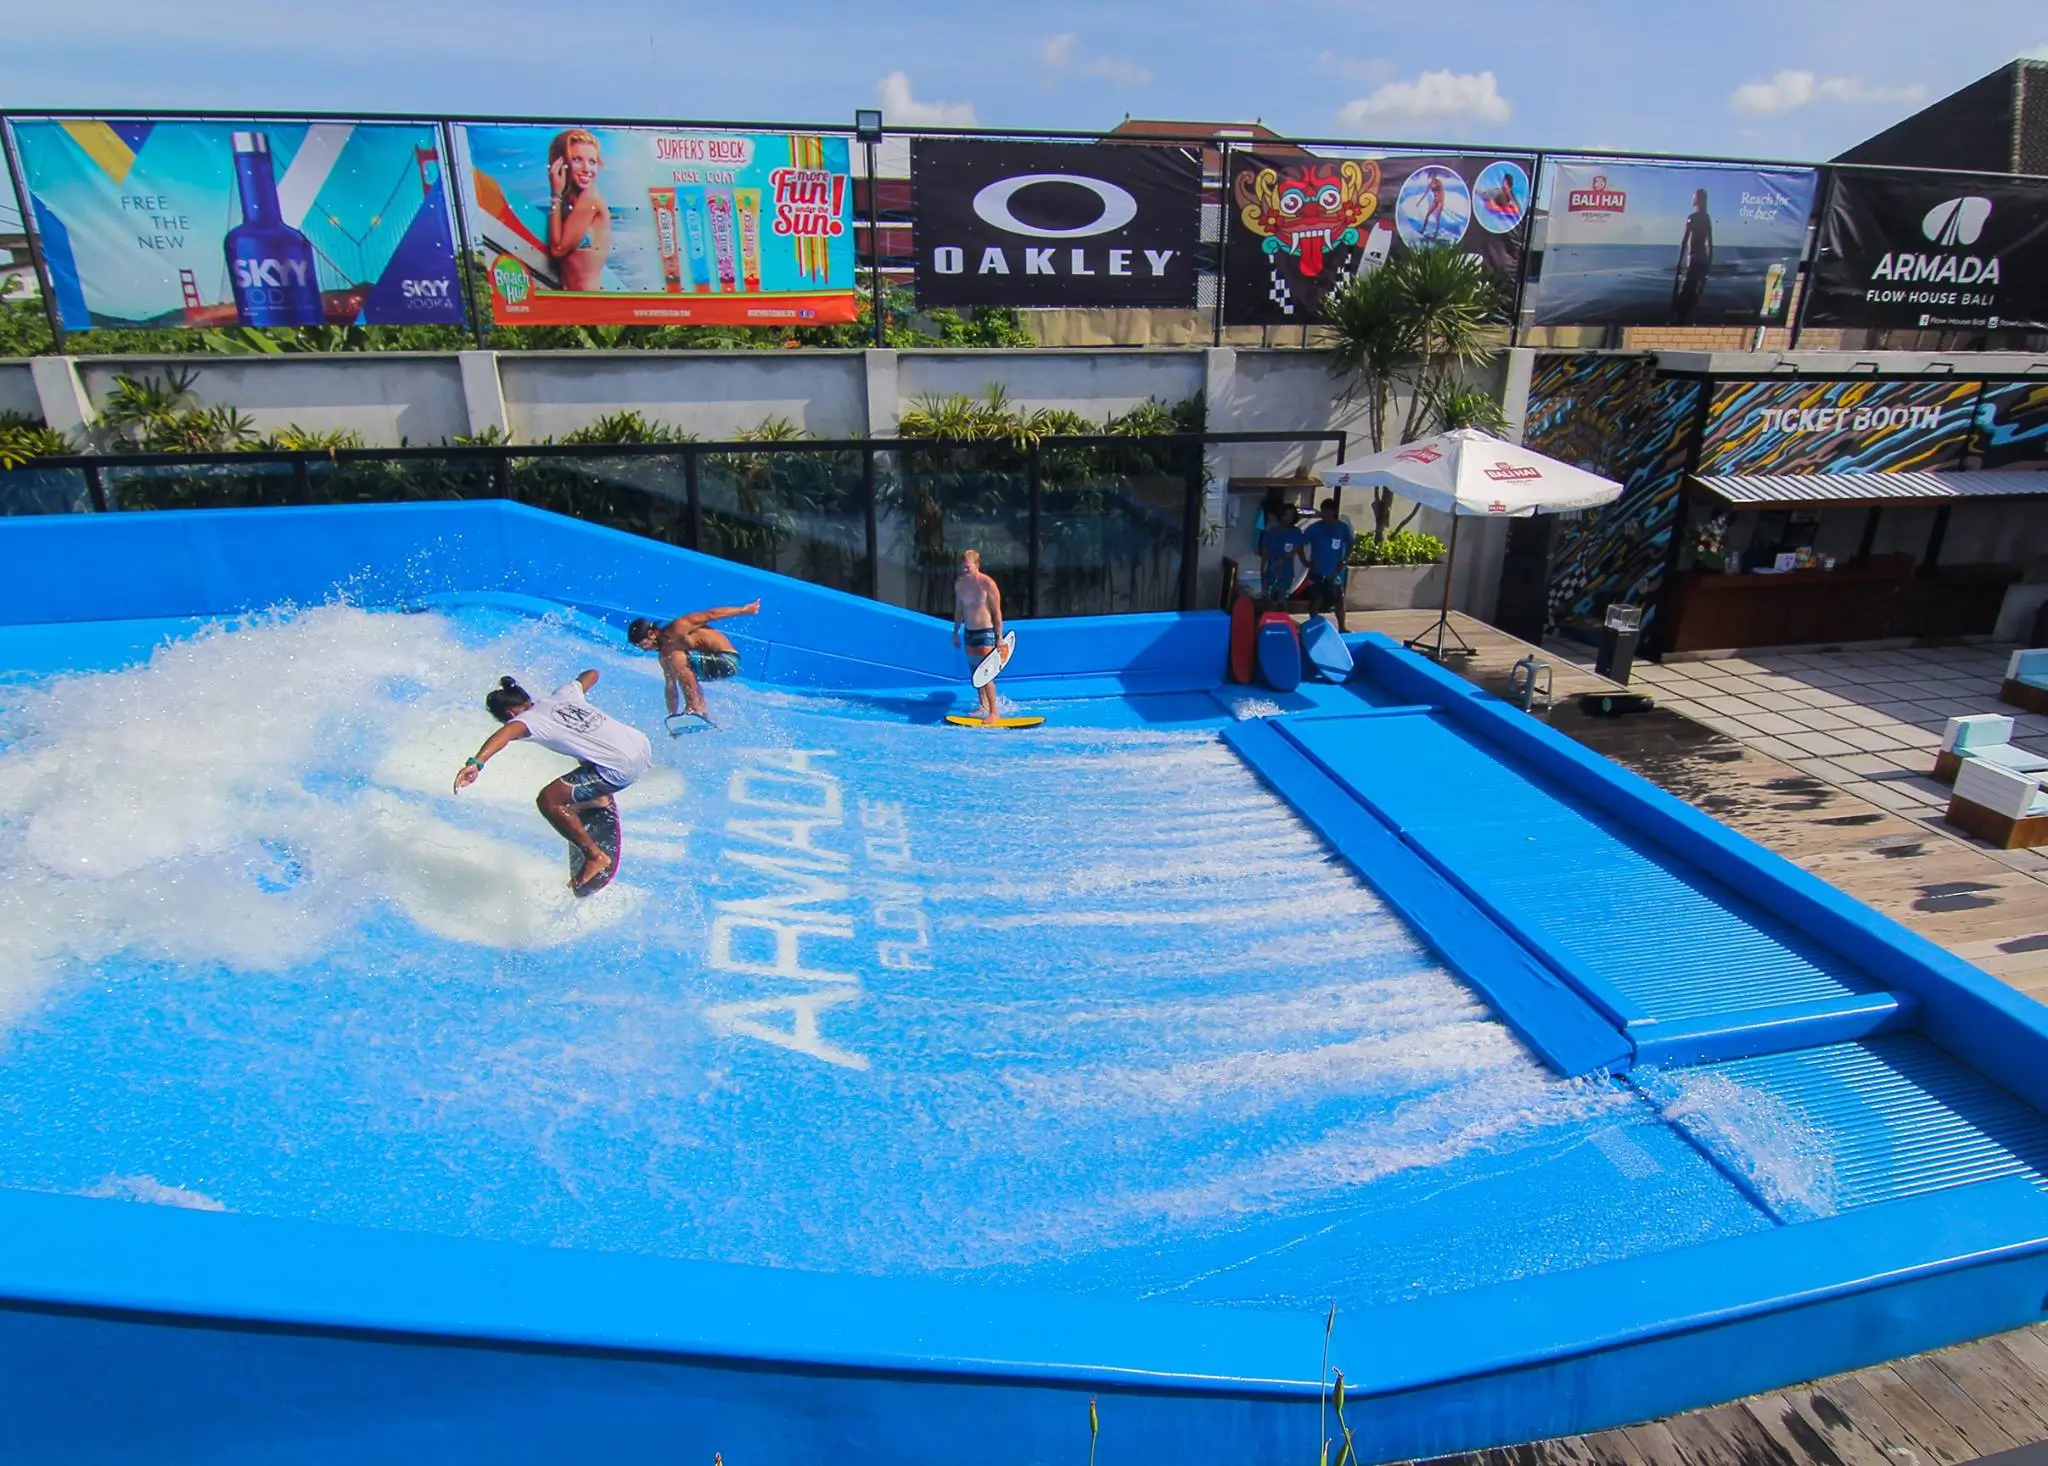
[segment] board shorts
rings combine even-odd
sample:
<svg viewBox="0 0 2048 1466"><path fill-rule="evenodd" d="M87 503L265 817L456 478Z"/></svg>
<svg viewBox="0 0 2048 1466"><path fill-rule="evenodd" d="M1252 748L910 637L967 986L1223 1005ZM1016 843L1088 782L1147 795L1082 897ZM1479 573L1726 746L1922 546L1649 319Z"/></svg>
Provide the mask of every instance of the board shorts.
<svg viewBox="0 0 2048 1466"><path fill-rule="evenodd" d="M967 629L965 643L968 650L985 652L994 650L998 643L997 633L993 627Z"/></svg>
<svg viewBox="0 0 2048 1466"><path fill-rule="evenodd" d="M736 676L739 671L739 658L736 651L705 651L692 649L688 653L689 664L694 674L701 680L717 680Z"/></svg>
<svg viewBox="0 0 2048 1466"><path fill-rule="evenodd" d="M1335 612L1341 606L1344 587L1344 575L1339 574L1330 576L1312 575L1303 588L1302 595L1308 599L1312 613Z"/></svg>
<svg viewBox="0 0 2048 1466"><path fill-rule="evenodd" d="M628 787L631 781L617 781L609 773L586 761L580 763L568 773L562 776L562 781L568 786L573 802L577 804L593 804Z"/></svg>

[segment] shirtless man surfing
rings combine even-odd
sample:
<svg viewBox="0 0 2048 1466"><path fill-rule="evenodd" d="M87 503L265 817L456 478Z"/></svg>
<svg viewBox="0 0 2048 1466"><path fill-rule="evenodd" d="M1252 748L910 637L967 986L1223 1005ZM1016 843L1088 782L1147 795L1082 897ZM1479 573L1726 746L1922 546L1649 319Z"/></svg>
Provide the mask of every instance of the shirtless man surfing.
<svg viewBox="0 0 2048 1466"><path fill-rule="evenodd" d="M678 617L664 625L646 617L634 620L628 628L627 638L633 646L657 653L664 673L666 706L671 720L683 712L709 721L699 680L716 680L738 675L739 655L729 638L711 626L712 622L759 613L760 601L756 600L741 607L716 607Z"/></svg>
<svg viewBox="0 0 2048 1466"><path fill-rule="evenodd" d="M995 581L981 570L979 551L970 549L962 551L960 572L955 584L956 610L951 644L959 647L962 627L966 628L966 645L971 664L978 666L985 657L996 653L1003 634L1003 616L999 589ZM994 684L991 680L979 689L980 712L985 723L994 723L999 715Z"/></svg>

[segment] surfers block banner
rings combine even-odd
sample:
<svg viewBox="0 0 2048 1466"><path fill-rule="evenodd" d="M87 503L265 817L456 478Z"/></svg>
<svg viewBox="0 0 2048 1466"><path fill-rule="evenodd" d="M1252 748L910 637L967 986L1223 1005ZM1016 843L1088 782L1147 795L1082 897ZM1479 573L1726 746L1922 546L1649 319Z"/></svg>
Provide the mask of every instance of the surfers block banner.
<svg viewBox="0 0 2048 1466"><path fill-rule="evenodd" d="M1401 250L1441 245L1477 256L1489 265L1500 291L1500 315L1505 318L1525 243L1524 223L1532 200L1529 158L1489 156L1308 157L1233 153L1227 200L1225 322L1236 325L1311 323L1319 319L1323 299L1358 274L1375 268Z"/></svg>
<svg viewBox="0 0 2048 1466"><path fill-rule="evenodd" d="M806 135L491 123L462 125L457 132L468 164L470 245L485 256L493 321L506 325L609 324L812 325L851 323L857 316L851 182L846 139Z"/></svg>
<svg viewBox="0 0 2048 1466"><path fill-rule="evenodd" d="M110 327L220 328L376 324L461 324L465 319L438 129L434 124L113 119L11 120L9 126L61 321L68 331Z"/></svg>

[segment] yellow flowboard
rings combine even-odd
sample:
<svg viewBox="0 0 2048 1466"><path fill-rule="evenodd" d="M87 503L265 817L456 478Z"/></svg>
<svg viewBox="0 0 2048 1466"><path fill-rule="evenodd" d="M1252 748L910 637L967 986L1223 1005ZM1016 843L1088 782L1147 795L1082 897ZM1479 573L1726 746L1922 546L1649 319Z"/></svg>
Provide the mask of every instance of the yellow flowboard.
<svg viewBox="0 0 2048 1466"><path fill-rule="evenodd" d="M986 722L979 716L947 715L946 720L949 724L965 727L1006 729L1034 727L1044 723L1046 718L1039 716L1005 717Z"/></svg>

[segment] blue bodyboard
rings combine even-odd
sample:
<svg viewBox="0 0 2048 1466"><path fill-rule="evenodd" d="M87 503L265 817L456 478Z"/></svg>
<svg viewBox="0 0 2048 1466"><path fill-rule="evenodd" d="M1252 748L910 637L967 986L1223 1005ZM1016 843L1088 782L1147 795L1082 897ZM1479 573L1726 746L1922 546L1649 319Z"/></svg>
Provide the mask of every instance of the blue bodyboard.
<svg viewBox="0 0 2048 1466"><path fill-rule="evenodd" d="M1300 683L1302 672L1302 659L1296 631L1284 617L1274 616L1260 625L1257 640L1257 655L1260 678L1271 690L1284 693L1294 691Z"/></svg>
<svg viewBox="0 0 2048 1466"><path fill-rule="evenodd" d="M1302 627L1303 648L1312 674L1324 680L1339 683L1345 682L1353 672L1354 660L1351 652L1332 623L1320 617L1311 617Z"/></svg>

